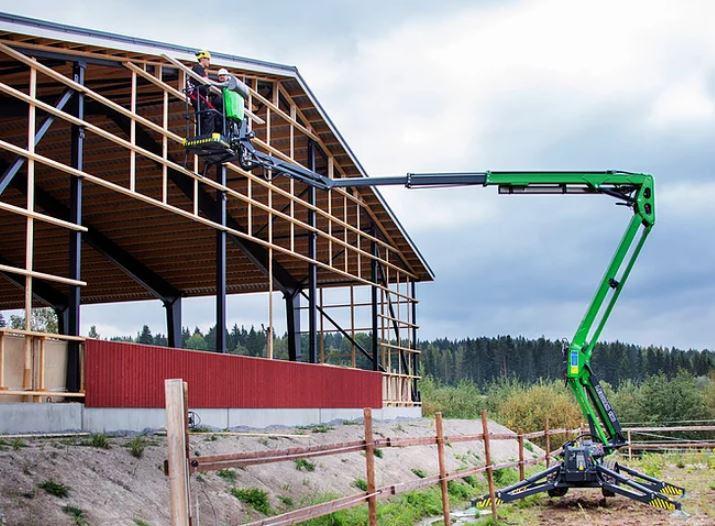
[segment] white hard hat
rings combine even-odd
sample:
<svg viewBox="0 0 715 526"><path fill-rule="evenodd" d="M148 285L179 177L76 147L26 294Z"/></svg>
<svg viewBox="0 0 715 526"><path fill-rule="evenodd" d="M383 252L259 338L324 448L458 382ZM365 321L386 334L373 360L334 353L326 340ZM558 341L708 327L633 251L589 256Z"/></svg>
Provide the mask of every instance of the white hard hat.
<svg viewBox="0 0 715 526"><path fill-rule="evenodd" d="M220 68L218 72L218 74L219 76L224 75L229 75L229 73L227 69L225 68Z"/></svg>

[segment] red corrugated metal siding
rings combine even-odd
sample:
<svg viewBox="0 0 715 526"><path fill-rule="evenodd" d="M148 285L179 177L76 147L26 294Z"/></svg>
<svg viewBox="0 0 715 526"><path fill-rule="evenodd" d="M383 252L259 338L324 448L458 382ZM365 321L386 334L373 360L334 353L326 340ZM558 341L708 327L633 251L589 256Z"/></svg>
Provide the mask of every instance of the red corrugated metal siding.
<svg viewBox="0 0 715 526"><path fill-rule="evenodd" d="M345 408L382 407L381 374L375 372L336 367L168 348L94 340L86 340L85 345L85 403L87 407L164 407L164 378L181 378L188 382L189 406L195 408Z"/></svg>

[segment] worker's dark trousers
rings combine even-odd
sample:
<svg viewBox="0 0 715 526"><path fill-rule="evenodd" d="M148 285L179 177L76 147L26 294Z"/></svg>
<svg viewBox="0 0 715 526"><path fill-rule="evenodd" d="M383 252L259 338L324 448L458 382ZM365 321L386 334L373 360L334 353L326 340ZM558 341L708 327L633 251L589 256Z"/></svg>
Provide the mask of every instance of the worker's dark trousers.
<svg viewBox="0 0 715 526"><path fill-rule="evenodd" d="M210 134L216 131L217 123L217 115L214 110L209 110L204 107L201 110L197 115L197 135L203 135ZM198 110L194 104L194 111ZM220 128L220 123L218 123L218 127Z"/></svg>

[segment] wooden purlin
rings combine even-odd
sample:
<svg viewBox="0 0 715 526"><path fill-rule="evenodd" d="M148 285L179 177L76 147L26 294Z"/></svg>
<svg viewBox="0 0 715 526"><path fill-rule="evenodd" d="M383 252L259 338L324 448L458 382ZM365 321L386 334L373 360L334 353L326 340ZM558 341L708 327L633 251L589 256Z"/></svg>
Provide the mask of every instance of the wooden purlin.
<svg viewBox="0 0 715 526"><path fill-rule="evenodd" d="M0 43L0 50L6 53L29 66L34 66L45 74L77 90L81 91L86 95L137 122L148 127L163 137L167 136L177 143L182 143L182 138L177 135L115 103L84 86L80 85L49 68ZM132 145L108 132L78 119L73 122L73 117L39 101L34 99L35 104L47 111L76 124L85 126L101 136L135 151L163 165L167 165L193 178L197 175L152 153ZM329 216L321 209L317 207L311 207L317 213L369 239L374 237L358 231L355 227ZM272 186L261 179L233 164L228 164L229 168L248 177L267 187ZM287 161L296 162L286 155L262 141L256 139L257 144ZM2 84L1 89L18 98L30 103L31 99L21 92ZM394 246L375 238L388 252L396 250ZM336 242L343 245L347 249L358 250L336 238ZM165 87L172 88L155 77L154 82ZM308 202L298 199L306 208L312 206ZM365 256L370 257L374 256L363 250ZM303 228L311 229L310 225L302 224ZM288 194L281 189L275 188L280 193ZM386 263L387 265L399 269L394 264ZM410 273L410 277L417 278L414 274ZM286 215L282 218L291 221ZM316 232L321 235L320 231Z"/></svg>
<svg viewBox="0 0 715 526"><path fill-rule="evenodd" d="M162 203L161 201L137 192L133 192L128 189L114 183L109 182L85 172L75 169L38 154L32 154L24 149L0 140L0 148L36 161L73 176L81 177L91 183L107 188L116 192L136 199L150 205L163 209L218 230L222 230L242 239L249 239L267 249L272 246L274 250L291 256L309 263L313 263L319 267L367 285L373 284L368 280L357 277L320 261L312 260L308 257L291 251L279 245L270 245L264 240L250 236L243 232L224 226L171 205ZM208 179L203 179L203 183L231 194L236 193ZM27 271L8 266L8 270L22 273ZM383 285L375 284L378 288L388 290ZM72 284L87 284L70 280ZM6 266L0 265L0 271ZM60 278L66 280L69 278Z"/></svg>
<svg viewBox="0 0 715 526"><path fill-rule="evenodd" d="M339 188L335 190L343 194L364 209L371 219L373 224L377 227L390 244L392 250L396 251L412 275L416 274L415 269L411 266L402 252L397 249L397 244L393 237L388 233L384 225L376 216L361 196L361 192L369 192L374 196L371 190L361 188L359 189L353 189L353 194L349 193L346 189ZM281 94L291 103L295 105L293 98L278 80L276 83ZM341 165L332 157L335 167L341 178L346 178L347 174ZM316 141L326 153L332 151L318 136ZM310 121L299 108L296 114L309 125Z"/></svg>
<svg viewBox="0 0 715 526"><path fill-rule="evenodd" d="M226 192L234 197L244 201L249 200L246 196L187 170L180 165L161 157L98 127L29 96L0 82L0 90L33 106L39 107L45 111L76 125L81 126L104 138L152 160L160 164L164 167L169 167L195 179L200 178L201 182ZM358 249L338 238L330 237L324 232L290 216L281 212L273 210L259 201L252 201L253 205L271 214L298 225L304 229L316 232L320 236L328 238L341 245L346 249L357 251ZM303 204L303 200L292 196L287 192L240 168L233 164L227 164L229 168L248 177L269 189L274 190L284 196L298 200ZM178 142L180 138L166 129L152 123L162 136L170 136ZM325 217L330 221L344 223L338 219L327 215L322 209L309 205L306 201L306 205ZM400 268L385 260L379 260L386 265L396 269ZM375 257L363 250L362 254L370 258ZM356 230L353 226L346 223L343 226ZM335 269L330 264L329 269Z"/></svg>

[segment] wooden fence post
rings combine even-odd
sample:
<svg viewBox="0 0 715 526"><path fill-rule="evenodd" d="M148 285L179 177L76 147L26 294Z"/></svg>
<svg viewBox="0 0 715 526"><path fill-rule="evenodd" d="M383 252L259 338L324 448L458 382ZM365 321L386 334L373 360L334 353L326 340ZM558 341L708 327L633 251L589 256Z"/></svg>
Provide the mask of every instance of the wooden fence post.
<svg viewBox="0 0 715 526"><path fill-rule="evenodd" d="M181 379L166 379L165 384L168 460L170 495L171 526L190 526L190 498L188 460L187 452L188 444L186 429L187 429L187 415L185 385Z"/></svg>
<svg viewBox="0 0 715 526"><path fill-rule="evenodd" d="M441 412L437 412L435 415L436 437L438 456L439 469L443 511L444 526L448 526L451 524L450 515L450 511L448 491L448 482L446 478L447 475L445 461L443 422Z"/></svg>
<svg viewBox="0 0 715 526"><path fill-rule="evenodd" d="M548 468L550 464L550 452L551 454L550 439L549 419L550 418L546 417L545 422L544 432L545 436L545 444L546 452L545 459L546 467Z"/></svg>
<svg viewBox="0 0 715 526"><path fill-rule="evenodd" d="M628 452L628 460L631 461L632 459L632 449L631 436L631 432L629 429L627 432Z"/></svg>
<svg viewBox="0 0 715 526"><path fill-rule="evenodd" d="M523 433L519 433L517 437L518 441L519 453L519 480L522 481L525 479L524 452L524 438Z"/></svg>
<svg viewBox="0 0 715 526"><path fill-rule="evenodd" d="M485 451L485 463L487 474L492 515L495 522L497 521L496 498L493 473L493 468L490 451L490 441L488 428L487 411L482 411L481 415L483 436Z"/></svg>
<svg viewBox="0 0 715 526"><path fill-rule="evenodd" d="M366 464L367 492L371 495L368 499L368 514L369 526L377 526L377 514L376 497L374 494L376 490L375 475L375 468L374 441L372 425L372 415L371 408L364 408L364 432L366 447Z"/></svg>

